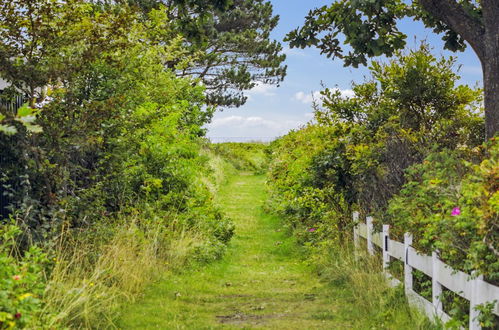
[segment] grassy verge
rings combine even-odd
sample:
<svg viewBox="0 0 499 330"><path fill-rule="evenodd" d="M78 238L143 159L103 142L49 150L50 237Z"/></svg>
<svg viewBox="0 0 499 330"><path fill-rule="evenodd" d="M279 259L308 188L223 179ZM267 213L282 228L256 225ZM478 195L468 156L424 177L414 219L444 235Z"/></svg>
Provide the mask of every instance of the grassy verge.
<svg viewBox="0 0 499 330"><path fill-rule="evenodd" d="M52 265L46 275L46 286L39 305L41 309L36 314L37 320L30 323L42 328L99 328L116 327L115 321L123 306L132 303L142 296L146 288L172 269L179 269L200 260L204 262L217 259L223 254L226 248L223 235L227 220L217 208L209 209L192 205L187 212L180 210L167 210L159 214L155 206L138 203L134 209L116 219L108 219L88 230L71 229L62 232L59 239L50 248L50 261ZM198 178L200 184L207 188L207 196L213 196L235 170L232 165L210 152L206 150L204 156L208 158L206 172Z"/></svg>
<svg viewBox="0 0 499 330"><path fill-rule="evenodd" d="M269 158L267 154L268 148L267 144L255 142L251 143L235 143L231 142L227 143L212 144L210 148L215 154L220 156L237 170L242 171L250 171L257 174L264 174L268 168Z"/></svg>
<svg viewBox="0 0 499 330"><path fill-rule="evenodd" d="M317 246L308 250L310 257L310 263L321 278L335 287L335 295L341 302L339 313L343 319L350 319L354 329L441 329L441 325L435 325L419 311L409 306L402 286L394 288L389 287L385 278L380 271L381 266L379 260L370 256L365 253L359 252L355 255L352 247L340 247L335 243L329 244L326 240L321 246Z"/></svg>

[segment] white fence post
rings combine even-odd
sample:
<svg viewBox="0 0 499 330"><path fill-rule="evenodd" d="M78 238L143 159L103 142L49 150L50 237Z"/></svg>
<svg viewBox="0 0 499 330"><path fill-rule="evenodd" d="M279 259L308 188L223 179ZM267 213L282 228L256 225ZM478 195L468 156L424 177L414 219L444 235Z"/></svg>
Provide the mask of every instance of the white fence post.
<svg viewBox="0 0 499 330"><path fill-rule="evenodd" d="M413 242L413 238L412 234L408 233L405 233L404 236L404 286L406 294L413 290L413 281L412 268L409 264L408 256L409 254L409 248L412 244Z"/></svg>
<svg viewBox="0 0 499 330"><path fill-rule="evenodd" d="M383 225L382 237L383 255L383 270L387 270L389 266L390 258L388 251L389 237L389 225Z"/></svg>
<svg viewBox="0 0 499 330"><path fill-rule="evenodd" d="M476 306L480 304L480 301L481 285L483 282L483 276L479 276L471 280L471 297L470 304L469 327L470 330L481 330L482 328L478 319L480 313L476 310Z"/></svg>
<svg viewBox="0 0 499 330"><path fill-rule="evenodd" d="M437 316L441 315L442 307L441 294L442 296L442 285L437 281L439 267L438 266L439 259L438 258L438 251L434 251L433 253L432 251L432 302Z"/></svg>
<svg viewBox="0 0 499 330"><path fill-rule="evenodd" d="M369 217L366 218L367 224L367 248L368 252L370 255L374 255L374 249L372 240L373 228L373 218L369 216Z"/></svg>
<svg viewBox="0 0 499 330"><path fill-rule="evenodd" d="M358 228L359 212L355 211L352 215L354 224L355 224L354 229L354 246L357 251L359 248L359 239Z"/></svg>
<svg viewBox="0 0 499 330"><path fill-rule="evenodd" d="M395 240L390 240L390 229L389 225L383 225L382 233L374 233L373 218L369 216L366 220L366 225L358 223L359 212L354 212L352 216L358 226L354 227L354 238L358 247L361 238L367 238L367 249L370 255L374 255L375 250L374 245L380 246L383 250L383 273L388 280L390 285L394 286L401 283L392 277L388 270L391 257L404 262L404 283L405 293L410 304L415 306L431 318L440 319L443 323L447 322L452 319L444 310L442 293L444 286L453 292L458 294L470 302L469 319L469 330L481 330L479 318L481 313L475 309L485 302L493 302L499 300L499 287L488 283L483 280L483 276L470 279L469 274L454 269L440 260L438 250L429 255L421 254L412 248L413 240L412 234L405 232L403 244ZM413 272L414 268L432 278L432 298L430 302L413 290ZM499 315L497 311L499 306L495 304L493 313ZM358 254L355 255L358 261Z"/></svg>

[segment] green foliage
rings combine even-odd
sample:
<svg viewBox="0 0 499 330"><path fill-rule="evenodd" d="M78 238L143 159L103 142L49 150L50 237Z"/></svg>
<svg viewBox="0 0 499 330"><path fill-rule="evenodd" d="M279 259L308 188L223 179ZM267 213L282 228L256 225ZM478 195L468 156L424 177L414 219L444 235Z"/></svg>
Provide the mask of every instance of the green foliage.
<svg viewBox="0 0 499 330"><path fill-rule="evenodd" d="M270 34L278 24L279 17L273 15L272 5L269 1L261 0L249 0L171 1L130 0L129 3L139 5L145 13L154 8L161 8L161 4L166 2L166 9L168 19L171 23L172 33L182 35L187 54L193 55L193 60L188 66L177 69L177 75L182 77L191 76L201 79L206 87L207 104L219 106L237 107L243 105L247 99L243 92L254 87L256 83L279 84L285 77L287 68L283 63L286 57L282 52L282 45L278 42L271 39ZM169 67L176 67L183 57L179 57L166 62ZM168 42L172 34L164 34L157 41L162 42Z"/></svg>
<svg viewBox="0 0 499 330"><path fill-rule="evenodd" d="M19 108L16 115L12 118L6 118L8 117L0 112L0 133L8 135L15 135L18 131L15 125L16 122L21 123L28 132L33 133L40 133L42 128L34 123L36 119L36 109L31 108L26 104Z"/></svg>
<svg viewBox="0 0 499 330"><path fill-rule="evenodd" d="M345 206L342 194L335 194L332 188L326 188L321 179L324 173L317 173L312 171L312 167L318 159L330 149L334 150L335 147L341 148L341 141L334 138L343 134L343 126L333 127L309 125L300 130L292 132L271 144L273 162L271 164L269 176L271 188L273 193L271 197L271 207L288 218L292 227L297 229L298 235L304 240L310 239L312 235L305 235L305 228L317 228L317 233L314 233L313 237L331 234L336 238L343 233L338 228L343 225L340 209ZM323 141L335 141L339 141L331 146ZM331 208L332 203L335 207Z"/></svg>
<svg viewBox="0 0 499 330"><path fill-rule="evenodd" d="M26 94L32 106L36 99L43 99L44 89L50 82L63 81L79 71L85 68L86 64L100 57L104 61L113 59L108 54L127 46L127 35L134 25L129 23L135 18L125 9L117 11L100 11L90 4L78 1L55 2L50 0L29 1L21 0L9 1L1 0L2 15L0 17L0 76L11 84L12 88Z"/></svg>
<svg viewBox="0 0 499 330"><path fill-rule="evenodd" d="M409 14L409 7L399 0L391 1L376 0L372 1L354 1L342 0L333 4L312 10L307 17L305 24L302 28L295 30L288 34L286 41L291 41L291 47L297 47L316 46L329 57L337 57L343 59L346 65L352 65L356 67L360 64L367 64L366 56L370 57L383 55L392 56L395 51L402 49L405 45L406 36L397 29L397 20ZM352 47L353 51L345 55L337 35L341 32L345 35L345 43ZM328 31L325 35L321 35L324 31Z"/></svg>
<svg viewBox="0 0 499 330"><path fill-rule="evenodd" d="M108 327L122 303L133 299L169 264L177 268L196 261L212 261L222 256L234 230L232 222L215 206L212 189L220 183L213 178L215 155L205 153L202 126L209 121L215 109L206 105L205 89L196 78L178 78L175 70L187 67L193 58L185 47L184 39L171 30L165 7L151 10L146 18L127 6L104 5L87 2L37 2L32 9L28 0L0 4L8 11L0 19L0 52L4 53L0 75L8 80L16 91L26 93L31 105L20 108L17 114L2 113L1 124L17 128L13 135L0 134L0 188L0 222L13 217L21 230L16 240L20 253L15 257L7 255L0 269L11 277L24 271L27 280L39 283L40 287L33 287L33 299L23 298L23 304L33 301L32 305L13 304L11 300L31 290L30 281L18 289L6 288L9 322L21 322L32 319L47 327ZM32 244L57 257L45 279L40 277L38 265L43 256ZM22 60L29 44L38 50ZM19 320L10 319L17 305L22 316ZM22 31L25 44L11 42ZM30 17L40 24L27 26ZM172 36L168 40L158 41L164 35ZM171 68L164 64L173 61L177 63Z"/></svg>
<svg viewBox="0 0 499 330"><path fill-rule="evenodd" d="M217 144L213 144L209 147L215 154L232 164L236 170L243 171L250 171L256 174L261 174L265 173L268 167L268 156L267 154L268 146L262 143L221 143Z"/></svg>
<svg viewBox="0 0 499 330"><path fill-rule="evenodd" d="M42 301L45 290L46 283L45 278L45 267L48 262L46 255L37 247L33 246L28 250L22 253L22 256L16 258L13 253L16 249L16 238L20 233L20 229L13 224L2 225L0 232L1 236L0 255L0 275L1 279L0 286L0 328L5 329L35 327L36 325L34 316L42 311Z"/></svg>
<svg viewBox="0 0 499 330"><path fill-rule="evenodd" d="M383 55L392 56L405 47L406 43L406 35L398 29L397 25L402 18L410 17L422 20L426 27L432 28L435 32L444 34L442 38L445 42L445 48L454 51L461 51L465 49L464 37L470 37L471 31L464 31L452 18L457 10L461 16L469 16L476 24L483 23L483 15L481 6L479 2L469 0L461 1L455 5L452 12L442 13L444 7L426 5L416 0L410 2L398 0L341 0L310 11L305 21L304 26L289 33L286 41L290 41L291 47L305 47L314 46L318 48L329 57L336 57L342 59L347 66L351 65L356 67L360 64L367 65L367 58ZM350 46L347 53L340 43ZM472 30L475 28L469 25L468 30ZM339 36L344 35L344 39Z"/></svg>
<svg viewBox="0 0 499 330"><path fill-rule="evenodd" d="M486 329L492 329L499 323L498 321L498 317L492 313L497 302L497 300L495 301L479 305L475 308L480 312L479 321L481 326Z"/></svg>
<svg viewBox="0 0 499 330"><path fill-rule="evenodd" d="M272 145L273 157L270 174L276 209L291 217L293 222L320 227L322 223L339 237L352 228L351 211L357 207L366 213L384 214L391 197L397 193L406 181L404 169L423 160L425 156L436 149L449 148L466 145L477 146L483 138L479 133L484 122L476 112L480 98L479 91L475 91L466 86L456 86L457 75L452 72L453 60L437 60L429 51L427 46L422 45L420 49L404 54L400 54L398 59L385 64L374 62L371 67L373 80L353 86L355 94L352 98L342 98L339 92L327 88L322 94L324 98L323 106L315 109L316 123L289 134Z"/></svg>
<svg viewBox="0 0 499 330"><path fill-rule="evenodd" d="M454 51L463 51L468 43L481 61L484 77L485 134L488 139L493 138L499 130L498 124L499 104L497 97L499 93L497 85L498 70L499 44L494 41L498 33L496 19L499 14L499 10L494 1L459 0L414 0L410 1L394 0L339 0L310 11L302 27L288 33L285 41L290 41L291 47L316 47L329 57L342 59L346 66L367 65L368 58L385 55L391 57L406 46L405 40L407 36L398 29L398 23L404 19L410 18L422 21L426 27L441 35L444 42L444 48Z"/></svg>
<svg viewBox="0 0 499 330"><path fill-rule="evenodd" d="M354 96L345 99L334 89L324 90L322 106L315 105L315 121L300 130L291 132L271 145L272 157L269 176L270 199L268 207L285 216L288 225L297 237L310 251L312 264L321 264L325 255L330 260L331 251L322 248L344 246L353 230L352 211L357 210L363 215L373 215L379 232L381 223L391 224L390 235L401 240L404 232L413 232L415 248L427 253L438 249L443 260L456 269L483 274L488 281L496 282L498 272L497 175L497 143L481 146L483 126L480 105L481 100L480 91L456 84L459 75L453 72L453 59L435 59L425 44L418 49L404 54L398 54L398 58L385 64L374 62L370 67L373 79L353 86ZM457 323L466 321L461 318L462 302L449 296L445 304L454 314ZM415 276L415 285L423 295L428 289L428 283L424 277ZM459 215L451 215L456 206L460 211ZM392 265L395 272L399 265Z"/></svg>
<svg viewBox="0 0 499 330"><path fill-rule="evenodd" d="M420 164L412 166L407 173L408 182L401 191L390 203L389 210L390 222L394 224L394 232L400 236L402 230L410 231L415 236L415 246L420 250L428 253L436 250L440 250L440 257L453 267L468 272L477 271L490 281L499 282L499 267L498 258L499 240L497 235L499 206L497 185L498 179L498 144L494 141L486 150L485 156L463 155L462 151L444 151L430 155ZM469 160L484 159L480 164L474 164ZM458 207L459 212L454 211Z"/></svg>
<svg viewBox="0 0 499 330"><path fill-rule="evenodd" d="M71 66L63 85L51 85L48 91L49 98L39 113L38 124L44 129L35 141L25 134L18 134L12 138L3 138L0 142L5 153L2 163L5 187L9 193L10 209L15 211L23 226L25 239L43 240L57 232L65 221L76 227L84 227L132 205L132 201L154 199L160 208L172 208L182 211L188 207L190 198L209 204L206 194L195 182L196 170L202 168L202 160L198 155L200 148L196 138L204 133L200 127L211 117L213 109L204 107L203 88L194 84L191 79L179 79L162 65L165 58L178 57L182 52L178 39L171 40L170 44L151 46L140 41L153 35L158 27L151 23L161 17L161 12L153 11L150 22L132 24L128 27L130 34L126 48L105 53L102 58L87 58L86 66ZM90 13L91 20L96 13Z"/></svg>

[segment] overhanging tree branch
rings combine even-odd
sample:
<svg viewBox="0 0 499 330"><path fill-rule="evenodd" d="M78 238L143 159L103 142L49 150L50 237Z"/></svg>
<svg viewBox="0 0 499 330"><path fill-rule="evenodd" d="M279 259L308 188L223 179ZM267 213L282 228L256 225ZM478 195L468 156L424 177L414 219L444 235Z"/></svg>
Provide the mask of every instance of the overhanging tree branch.
<svg viewBox="0 0 499 330"><path fill-rule="evenodd" d="M454 0L418 0L422 7L434 17L440 20L446 24L470 44L481 60L485 59L485 48L483 42L485 31L484 27L481 21L471 16L463 7Z"/></svg>

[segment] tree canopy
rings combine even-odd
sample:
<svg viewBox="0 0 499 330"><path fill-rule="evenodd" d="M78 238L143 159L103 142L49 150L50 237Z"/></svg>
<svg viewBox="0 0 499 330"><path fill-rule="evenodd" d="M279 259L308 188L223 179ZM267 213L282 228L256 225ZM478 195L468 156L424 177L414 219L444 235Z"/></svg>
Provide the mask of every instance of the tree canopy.
<svg viewBox="0 0 499 330"><path fill-rule="evenodd" d="M43 0L33 2L20 0L10 1L1 0L0 7L2 11L0 35L2 41L0 48L0 75L15 85L14 87L34 97L38 88L59 77L66 68L88 61L91 56L111 51L110 48L124 47L133 21L142 18L146 25L156 30L149 43L164 45L181 36L184 55L164 61L166 68L176 71L177 76L198 78L206 88L206 103L213 106L239 106L245 103L246 98L243 92L254 87L256 83L279 84L286 75L285 57L280 43L271 39L270 33L277 26L279 17L272 14L272 5L267 1L234 0L190 1L173 0L169 1L141 0L118 1L119 6L113 1L92 1L85 3L70 0L63 3ZM152 10L164 13L162 22L151 20L150 14ZM93 41L86 43L86 49L74 52L74 45L85 44L84 37ZM58 61L61 65L50 65L47 61ZM113 21L113 26L105 25L103 21Z"/></svg>
<svg viewBox="0 0 499 330"><path fill-rule="evenodd" d="M347 66L367 65L367 58L383 55L392 56L395 51L405 48L407 36L398 29L399 20L408 17L422 21L425 26L442 35L447 50L458 51L463 50L469 43L481 61L484 74L486 131L487 137L493 137L499 130L499 38L499 25L497 19L499 12L499 2L492 0L477 1L473 0L443 0L439 1L423 0L414 0L410 2L399 0L341 0L310 11L302 27L290 32L287 37L292 47L305 47L314 46L320 49L322 53L329 57L342 59ZM345 48L342 44L350 46Z"/></svg>
<svg viewBox="0 0 499 330"><path fill-rule="evenodd" d="M189 54L193 55L195 59L189 66L177 71L178 76L192 76L201 79L206 88L207 101L210 105L236 107L243 105L247 99L242 91L253 88L257 82L268 84L279 84L285 77L287 67L283 64L286 57L282 52L282 47L280 43L271 39L270 33L278 25L279 17L273 15L273 8L271 3L265 0L213 0L207 1L193 0L189 1L171 0L167 1L143 0L132 0L128 2L138 6L146 13L153 9L165 4L168 14L168 18L171 23L172 31L182 36ZM176 60L168 63L169 68L177 65ZM171 37L164 34L164 40L158 40L162 42L166 41Z"/></svg>

